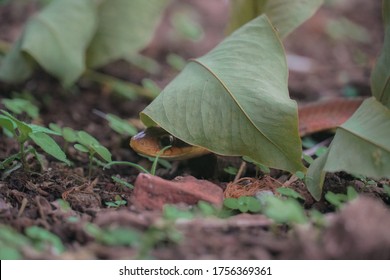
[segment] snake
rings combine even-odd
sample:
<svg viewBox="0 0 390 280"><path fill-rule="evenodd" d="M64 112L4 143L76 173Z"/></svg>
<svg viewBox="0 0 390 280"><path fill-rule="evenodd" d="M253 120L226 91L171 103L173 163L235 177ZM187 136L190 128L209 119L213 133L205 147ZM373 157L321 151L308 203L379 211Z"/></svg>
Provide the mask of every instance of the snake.
<svg viewBox="0 0 390 280"><path fill-rule="evenodd" d="M299 136L302 137L319 132L329 130L335 129L349 119L361 104L364 100L360 98L332 98L323 101L311 102L298 106L298 118ZM161 127L156 126L147 128L132 137L130 141L130 147L136 152L142 155L152 157L158 156L163 159L172 160L184 160L210 153L212 152L202 147L191 145L170 134ZM167 146L171 147L162 149Z"/></svg>

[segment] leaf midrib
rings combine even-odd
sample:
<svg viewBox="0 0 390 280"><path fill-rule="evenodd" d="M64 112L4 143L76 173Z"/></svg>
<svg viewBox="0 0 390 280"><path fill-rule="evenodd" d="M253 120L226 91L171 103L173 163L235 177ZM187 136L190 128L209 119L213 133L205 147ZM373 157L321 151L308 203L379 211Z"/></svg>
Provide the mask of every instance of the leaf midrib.
<svg viewBox="0 0 390 280"><path fill-rule="evenodd" d="M255 129L262 134L265 139L275 147L283 154L286 155L285 151L278 145L271 140L268 136L263 133L261 129L256 126L256 125L247 114L229 89L223 81L207 66L201 62L195 59L190 59L189 62L194 62L198 64L207 70L223 87L229 95L233 100L240 110L248 120Z"/></svg>

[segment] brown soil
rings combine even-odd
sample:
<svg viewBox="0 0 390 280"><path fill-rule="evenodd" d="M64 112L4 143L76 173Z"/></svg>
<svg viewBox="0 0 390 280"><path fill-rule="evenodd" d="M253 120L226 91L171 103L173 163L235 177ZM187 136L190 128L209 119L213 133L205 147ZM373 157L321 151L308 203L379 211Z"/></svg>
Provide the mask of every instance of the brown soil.
<svg viewBox="0 0 390 280"><path fill-rule="evenodd" d="M328 174L323 192L345 193L347 185L354 187L361 196L338 211L324 199L316 203L312 198L301 181L293 181L290 186L306 198L304 207L326 213L324 224L294 225L276 225L263 215L240 214L226 219L212 217L170 222L162 218L161 212L140 210L131 205L132 191L112 181L111 176L116 175L133 184L139 172L134 168L119 166L106 170L95 168L88 179L88 158L69 146L66 153L74 164L68 168L47 155L44 170L40 169L35 159L29 158L30 172L19 169L0 179L0 231L5 224L23 234L29 226L39 226L57 235L65 246L66 252L59 255L48 248L38 249L27 246L22 248L21 257L28 259L51 259L55 258L86 259L156 258L162 259L390 259L390 238L388 232L390 226L389 199L382 187L385 181L380 181L369 184L344 173ZM382 45L383 33L381 18L380 1L344 0L332 5L325 6L311 19L294 32L285 42L287 53L303 56L311 61L313 68L308 72L290 71L290 90L292 98L304 102L331 96L339 96L351 90L359 95L369 96L369 73ZM114 94L108 89L83 79L71 90L62 89L58 82L39 71L27 82L21 85L13 86L0 83L1 98L8 98L15 92L29 91L33 95L40 108L40 124L47 125L51 122L89 132L111 151L115 160L136 162L150 169L151 163L133 152L128 145L129 140L112 131L105 120L93 113L94 109L131 119L137 118L139 112L150 102L144 98L129 100ZM174 1L153 40L143 53L156 59L166 70L157 75L148 74L123 62L114 63L100 70L138 84L145 77L155 80L162 88L177 74L165 65L165 54L175 52L186 58L197 57L212 49L223 37L223 30L228 17L228 8L225 1ZM156 173L166 179L187 175L208 179L224 188L233 178L215 167L209 157L179 163L176 171L168 172L161 166ZM177 9L190 7L204 29L204 38L197 42L169 38L165 36L171 27L167 18ZM34 13L36 6L32 0L32 4L17 5L11 3L0 7L0 39L11 42L17 39L27 15ZM93 235L86 229L93 224L106 230L131 229L144 236L142 244L112 246ZM368 32L367 42L349 38L334 39L326 29L330 21L344 16L360 25ZM0 160L18 150L18 144L1 134L0 149ZM289 180L289 174L273 170L270 175L281 182ZM118 196L128 204L117 208L109 208L106 203L115 201ZM254 169L251 165L243 176L255 178ZM71 209L62 207L60 199L67 201ZM269 180L267 184L272 184L275 180Z"/></svg>

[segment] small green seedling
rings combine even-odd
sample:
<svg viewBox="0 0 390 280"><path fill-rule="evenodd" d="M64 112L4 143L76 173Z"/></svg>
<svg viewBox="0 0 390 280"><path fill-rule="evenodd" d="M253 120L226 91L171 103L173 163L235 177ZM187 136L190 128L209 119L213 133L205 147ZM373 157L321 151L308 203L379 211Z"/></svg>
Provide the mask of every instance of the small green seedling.
<svg viewBox="0 0 390 280"><path fill-rule="evenodd" d="M286 197L288 197L296 199L300 199L304 201L305 199L304 197L294 190L290 188L286 187L281 187L276 189L277 192Z"/></svg>
<svg viewBox="0 0 390 280"><path fill-rule="evenodd" d="M29 140L33 142L48 154L61 161L69 165L70 163L67 159L66 155L54 140L49 134L55 135L59 135L59 133L47 128L33 124L28 124L17 119L9 113L1 109L0 120L0 126L7 131L18 141L20 149L18 153L9 157L0 163L0 168L3 169L9 168L12 163L16 160L20 160L24 168L28 170L26 159L26 155L29 153L34 154L36 158L40 161L41 165L40 156L33 146L26 149L26 144Z"/></svg>
<svg viewBox="0 0 390 280"><path fill-rule="evenodd" d="M134 136L137 132L137 130L134 125L133 125L126 120L123 119L115 115L111 114L107 114L95 109L95 110L92 111L97 115L103 118L108 121L109 125L113 130L119 134L127 137L130 136Z"/></svg>
<svg viewBox="0 0 390 280"><path fill-rule="evenodd" d="M232 166L227 166L229 167L224 168L224 171L229 174L232 175L236 175L238 171L238 170L237 168Z"/></svg>
<svg viewBox="0 0 390 280"><path fill-rule="evenodd" d="M246 156L245 155L242 159L247 162L254 164L259 170L265 174L269 174L270 173L270 169L266 166L262 164L257 162L250 158Z"/></svg>
<svg viewBox="0 0 390 280"><path fill-rule="evenodd" d="M196 41L200 40L203 36L204 34L203 29L197 22L192 19L191 14L190 14L185 10L181 11L179 11L174 14L171 18L171 23L177 33L178 34L184 38L189 40Z"/></svg>
<svg viewBox="0 0 390 280"><path fill-rule="evenodd" d="M110 207L115 208L117 208L123 205L126 205L127 203L128 202L124 200L118 195L115 196L115 201L113 202L105 202L106 205L110 208Z"/></svg>
<svg viewBox="0 0 390 280"><path fill-rule="evenodd" d="M296 199L289 198L285 199L281 199L274 196L266 196L265 199L265 204L263 212L266 216L272 219L278 223L304 223L308 221L303 208Z"/></svg>
<svg viewBox="0 0 390 280"><path fill-rule="evenodd" d="M85 225L85 231L90 235L95 238L97 242L105 245L118 246L131 246L136 245L140 243L141 237L139 233L131 228L127 228L123 227L103 229L93 224L89 223Z"/></svg>
<svg viewBox="0 0 390 280"><path fill-rule="evenodd" d="M119 184L125 188L134 189L134 186L133 185L118 177L114 176L111 177L113 181Z"/></svg>
<svg viewBox="0 0 390 280"><path fill-rule="evenodd" d="M340 209L345 203L353 200L357 198L358 196L358 194L354 188L350 186L348 186L347 189L347 194L335 193L329 191L325 194L325 198L327 201L338 209Z"/></svg>
<svg viewBox="0 0 390 280"><path fill-rule="evenodd" d="M149 91L152 95L152 96L156 97L160 94L161 90L161 89L153 80L145 78L145 79L142 80L142 84L145 89Z"/></svg>
<svg viewBox="0 0 390 280"><path fill-rule="evenodd" d="M209 203L204 201L199 201L196 205L188 209L181 209L174 205L170 205L168 204L164 205L163 212L163 217L168 220L187 219L192 219L197 217L201 217L216 216L219 214L219 210Z"/></svg>
<svg viewBox="0 0 390 280"><path fill-rule="evenodd" d="M13 113L13 114L18 115L25 113L32 119L34 119L38 118L39 112L39 111L38 107L33 104L30 100L19 98L13 98L11 99L3 99L2 102L7 109Z"/></svg>
<svg viewBox="0 0 390 280"><path fill-rule="evenodd" d="M89 166L88 170L89 178L91 177L92 168L92 164L94 159L96 155L98 155L104 160L108 163L112 161L112 157L110 152L107 148L100 144L98 140L88 133L84 131L78 131L77 134L77 140L75 145L74 143L74 148L81 152L86 153L88 154L89 158Z"/></svg>
<svg viewBox="0 0 390 280"><path fill-rule="evenodd" d="M1 246L0 255L0 260L11 260L22 259L23 257L22 252L21 254L22 249L29 245L30 245L30 241L23 235L19 233L11 227L3 225L0 225L0 248Z"/></svg>
<svg viewBox="0 0 390 280"><path fill-rule="evenodd" d="M192 219L196 216L195 215L190 209L181 209L173 205L166 204L163 208L163 217L168 220L187 219Z"/></svg>
<svg viewBox="0 0 390 280"><path fill-rule="evenodd" d="M166 62L173 68L178 71L179 71L183 70L186 64L186 60L182 57L177 54L173 53L169 53L166 58Z"/></svg>
<svg viewBox="0 0 390 280"><path fill-rule="evenodd" d="M261 208L261 204L260 203L256 198L249 196L242 196L238 198L226 198L224 201L224 206L230 209L237 210L244 213L249 212L254 212L252 213L260 212Z"/></svg>
<svg viewBox="0 0 390 280"><path fill-rule="evenodd" d="M25 232L26 236L30 238L34 244L34 246L38 251L42 251L50 249L50 251L58 255L64 252L65 251L65 247L62 242L60 238L58 236L47 230L36 226L32 226L27 228Z"/></svg>

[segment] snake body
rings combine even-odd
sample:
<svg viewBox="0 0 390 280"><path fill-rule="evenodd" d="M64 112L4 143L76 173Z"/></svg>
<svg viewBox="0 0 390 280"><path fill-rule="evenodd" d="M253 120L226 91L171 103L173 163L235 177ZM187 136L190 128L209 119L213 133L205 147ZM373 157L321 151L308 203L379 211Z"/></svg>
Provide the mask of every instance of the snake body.
<svg viewBox="0 0 390 280"><path fill-rule="evenodd" d="M363 101L363 99L354 99L336 98L328 100L305 104L298 107L299 125L299 133L301 137L314 133L335 128L343 123L353 114ZM207 149L200 147L190 145L173 136L160 127L150 127L131 138L130 145L136 152L144 155L154 157L160 152L160 158L172 160L179 160L186 159L210 153ZM172 146L161 153L160 150L169 145Z"/></svg>

